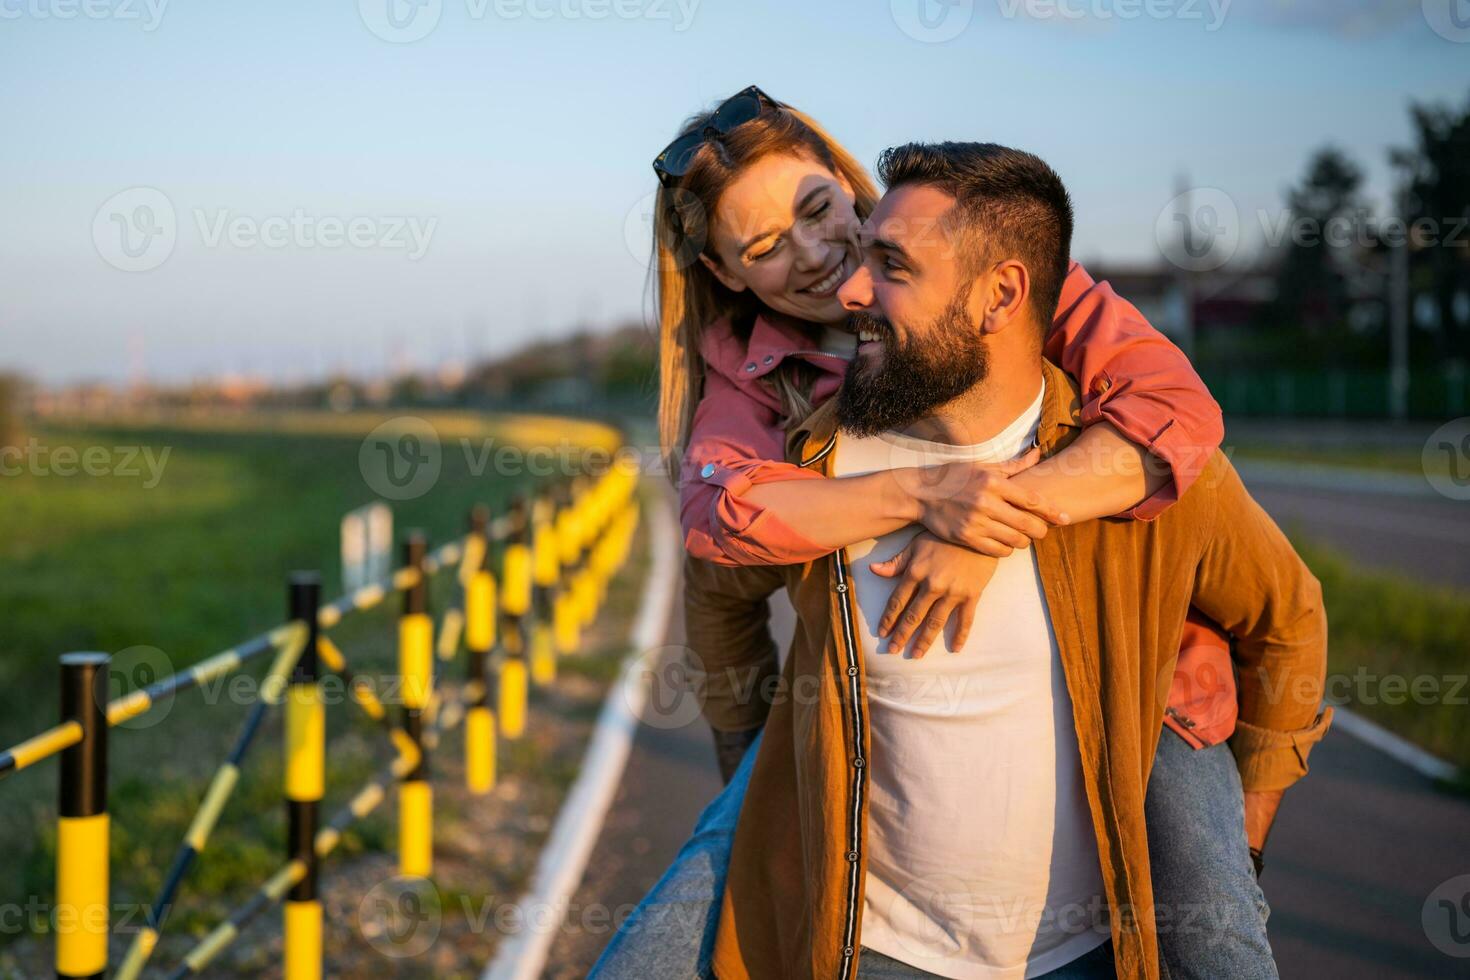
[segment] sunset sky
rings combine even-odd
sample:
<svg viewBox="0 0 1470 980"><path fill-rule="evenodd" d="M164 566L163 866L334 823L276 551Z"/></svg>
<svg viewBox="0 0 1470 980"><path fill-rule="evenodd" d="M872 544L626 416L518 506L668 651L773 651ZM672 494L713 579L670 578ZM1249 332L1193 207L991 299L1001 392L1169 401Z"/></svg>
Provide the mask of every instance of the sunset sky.
<svg viewBox="0 0 1470 980"><path fill-rule="evenodd" d="M1409 141L1408 102L1470 98L1470 5L1458 0L1371 2L1252 0L828 0L387 0L172 4L155 0L0 0L0 216L0 364L49 381L137 376L171 381L235 371L298 380L341 368L372 375L395 364L422 367L509 350L532 338L639 317L644 305L647 194L656 186L649 163L687 114L752 82L813 114L869 164L886 145L918 138L987 139L1033 150L1049 160L1069 184L1079 208L1075 254L1084 261L1158 263L1155 223L1184 175L1192 186L1222 190L1237 210L1247 251L1314 149L1331 141L1366 167L1370 197L1381 206L1391 182L1387 150ZM120 251L121 213L165 234Z"/></svg>

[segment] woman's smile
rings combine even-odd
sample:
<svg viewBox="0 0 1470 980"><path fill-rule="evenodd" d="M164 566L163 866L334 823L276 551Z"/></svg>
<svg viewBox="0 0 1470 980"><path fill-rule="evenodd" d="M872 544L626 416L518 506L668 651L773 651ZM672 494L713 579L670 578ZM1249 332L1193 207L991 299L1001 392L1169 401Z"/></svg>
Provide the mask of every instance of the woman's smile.
<svg viewBox="0 0 1470 980"><path fill-rule="evenodd" d="M796 292L819 299L824 299L835 295L837 288L849 277L851 270L851 264L845 250L841 255L838 262L826 273L810 285L796 290Z"/></svg>

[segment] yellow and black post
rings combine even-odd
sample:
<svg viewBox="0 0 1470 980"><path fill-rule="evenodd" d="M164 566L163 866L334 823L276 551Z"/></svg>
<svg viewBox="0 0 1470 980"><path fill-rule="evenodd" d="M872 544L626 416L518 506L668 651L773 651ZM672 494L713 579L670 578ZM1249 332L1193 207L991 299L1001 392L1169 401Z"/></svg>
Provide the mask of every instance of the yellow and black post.
<svg viewBox="0 0 1470 980"><path fill-rule="evenodd" d="M479 568L467 569L468 578L464 585L465 597L468 708L465 717L466 783L470 793L487 794L494 787L496 754L495 716L491 706L493 673L487 673L487 664L495 642L496 610L496 582L489 568L489 510L483 504L473 508L470 518L471 535L480 542L479 550L482 557Z"/></svg>
<svg viewBox="0 0 1470 980"><path fill-rule="evenodd" d="M507 739L518 739L524 732L527 708L528 680L526 657L532 596L532 562L528 508L523 497L518 496L512 502L510 512L510 533L503 557L501 588L501 609L504 614L502 640L505 657L498 671L500 733Z"/></svg>
<svg viewBox="0 0 1470 980"><path fill-rule="evenodd" d="M296 572L290 578L288 586L288 618L306 626L306 641L290 677L285 700L285 792L288 812L287 861L301 860L307 869L305 876L288 893L283 912L284 980L317 980L323 975L322 907L318 897L317 864L314 847L319 824L319 806L325 790L325 706L320 696L318 665L318 611L321 595L320 579L316 572Z"/></svg>
<svg viewBox="0 0 1470 980"><path fill-rule="evenodd" d="M426 540L421 532L413 531L408 534L403 546L404 565L418 571L417 577L404 591L402 614L399 623L399 670L403 696L403 728L419 752L417 763L404 777L399 786L399 871L404 876L428 877L432 870L432 794L423 737L423 716L431 695L433 654L433 626L428 607L428 585L424 567L427 550Z"/></svg>
<svg viewBox="0 0 1470 980"><path fill-rule="evenodd" d="M107 810L107 748L108 654L83 652L61 655L61 716L63 723L76 723L81 729L81 740L61 752L57 853L56 938L56 971L58 978L103 978L108 962L109 908L109 818Z"/></svg>
<svg viewBox="0 0 1470 980"><path fill-rule="evenodd" d="M581 552L576 489L575 483L570 479L559 487L557 495L558 507L555 520L555 534L560 567L560 583L553 601L553 629L557 653L564 655L577 652L580 646L581 618L577 603L579 599L577 584L579 580Z"/></svg>
<svg viewBox="0 0 1470 980"><path fill-rule="evenodd" d="M560 580L560 555L556 540L553 502L549 496L541 495L536 498L532 508L532 532L531 543L534 587L530 658L531 680L537 687L545 687L556 679L556 653L553 626L554 606Z"/></svg>

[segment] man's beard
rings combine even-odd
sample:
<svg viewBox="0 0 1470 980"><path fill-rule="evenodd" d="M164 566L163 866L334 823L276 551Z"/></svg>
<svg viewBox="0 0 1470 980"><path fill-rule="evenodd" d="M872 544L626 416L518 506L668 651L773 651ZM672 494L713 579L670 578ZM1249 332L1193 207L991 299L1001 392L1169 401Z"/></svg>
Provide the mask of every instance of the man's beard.
<svg viewBox="0 0 1470 980"><path fill-rule="evenodd" d="M968 290L962 290L941 315L925 328L908 332L909 340L899 346L890 322L884 318L862 313L852 314L850 329L876 332L883 340L882 364L876 368L865 368L861 356L855 357L848 367L835 404L838 424L843 431L858 437L868 437L887 431L906 428L976 386L988 373L987 352L981 335L967 311Z"/></svg>

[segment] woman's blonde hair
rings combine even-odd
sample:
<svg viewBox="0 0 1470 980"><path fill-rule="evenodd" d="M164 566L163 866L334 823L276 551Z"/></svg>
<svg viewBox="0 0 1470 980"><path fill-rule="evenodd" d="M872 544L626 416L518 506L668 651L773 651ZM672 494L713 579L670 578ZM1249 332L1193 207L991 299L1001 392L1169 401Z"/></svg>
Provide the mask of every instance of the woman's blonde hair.
<svg viewBox="0 0 1470 980"><path fill-rule="evenodd" d="M724 286L697 258L709 247L709 223L721 195L746 167L765 156L781 153L808 156L845 180L854 191L856 215L866 220L879 198L874 182L857 160L806 114L786 106L770 108L724 135L705 140L684 176L659 189L655 198L653 257L650 274L658 318L660 355L659 429L662 452L670 477L676 481L703 386L704 367L700 352L701 331L720 317L729 317L738 335L746 339L761 305L749 292L735 293ZM763 379L777 393L787 422L802 419L811 410L810 391L817 371L800 359L788 359ZM705 129L713 112L704 112L687 119L679 135Z"/></svg>

